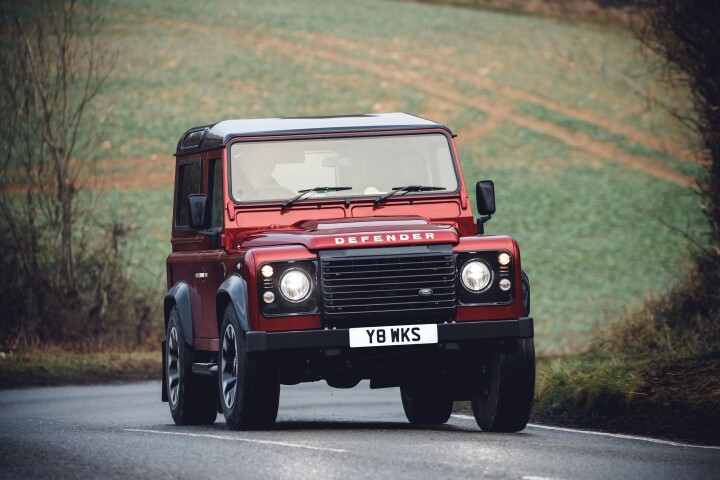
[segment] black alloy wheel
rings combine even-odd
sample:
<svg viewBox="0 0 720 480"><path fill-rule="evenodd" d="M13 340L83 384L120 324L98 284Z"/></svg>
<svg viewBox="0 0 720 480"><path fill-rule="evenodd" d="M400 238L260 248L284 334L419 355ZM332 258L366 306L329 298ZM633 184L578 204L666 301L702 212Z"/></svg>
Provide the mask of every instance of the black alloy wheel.
<svg viewBox="0 0 720 480"><path fill-rule="evenodd" d="M166 362L167 394L172 418L177 425L198 425L214 423L217 415L217 398L213 378L196 375L192 371L192 366L194 353L191 347L186 344L176 307L170 313L166 335Z"/></svg>
<svg viewBox="0 0 720 480"><path fill-rule="evenodd" d="M219 364L218 387L221 406L227 425L234 430L255 430L271 428L275 423L278 411L280 387L279 372L272 359L265 357L253 357L247 353L244 335L233 305L229 305L225 311L221 328L222 343L219 353Z"/></svg>

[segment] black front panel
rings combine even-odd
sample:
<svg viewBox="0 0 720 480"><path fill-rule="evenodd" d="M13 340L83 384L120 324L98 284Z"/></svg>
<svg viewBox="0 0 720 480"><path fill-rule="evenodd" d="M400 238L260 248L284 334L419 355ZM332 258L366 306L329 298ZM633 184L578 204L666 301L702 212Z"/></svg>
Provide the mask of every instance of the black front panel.
<svg viewBox="0 0 720 480"><path fill-rule="evenodd" d="M269 317L315 314L319 312L318 311L316 262L302 260L300 261L270 262L261 264L258 269L258 278L261 310L264 316ZM278 284L284 273L292 269L297 269L305 271L311 279L311 291L309 296L301 302L296 303L291 302L284 298L280 291ZM262 275L261 270L264 265L270 265L273 269L273 275L267 278ZM275 298L273 302L268 303L263 300L263 296L265 292L272 292Z"/></svg>
<svg viewBox="0 0 720 480"><path fill-rule="evenodd" d="M454 318L456 301L455 258L451 245L426 246L348 249L320 252L322 300L326 323L330 326L341 326L382 323L391 320L394 324L427 322L440 323Z"/></svg>
<svg viewBox="0 0 720 480"><path fill-rule="evenodd" d="M504 291L499 287L499 282L504 279L514 281L513 274L514 259L510 256L510 263L506 265L500 265L498 261L498 255L503 252L510 254L508 251L489 251L463 252L457 254L458 280L458 301L460 305L506 305L512 303L513 299L514 285L508 291ZM479 260L485 263L491 269L493 276L492 284L486 289L479 293L470 292L462 286L459 276L464 265L468 262L474 260Z"/></svg>

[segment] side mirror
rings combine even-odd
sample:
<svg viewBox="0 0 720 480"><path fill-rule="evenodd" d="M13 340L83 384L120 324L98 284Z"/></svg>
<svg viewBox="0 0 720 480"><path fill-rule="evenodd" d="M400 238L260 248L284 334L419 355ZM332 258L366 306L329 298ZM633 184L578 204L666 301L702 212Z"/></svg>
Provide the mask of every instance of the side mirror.
<svg viewBox="0 0 720 480"><path fill-rule="evenodd" d="M491 215L495 213L496 210L495 203L494 184L492 180L477 181L476 190L477 209L479 215Z"/></svg>
<svg viewBox="0 0 720 480"><path fill-rule="evenodd" d="M478 234L484 234L484 224L491 219L491 215L495 213L496 209L495 204L494 183L491 180L477 181L476 188L476 192L477 208L479 216L477 220L477 228Z"/></svg>
<svg viewBox="0 0 720 480"><path fill-rule="evenodd" d="M189 194L188 199L189 225L193 230L206 230L210 225L210 215L208 210L207 195L203 194Z"/></svg>

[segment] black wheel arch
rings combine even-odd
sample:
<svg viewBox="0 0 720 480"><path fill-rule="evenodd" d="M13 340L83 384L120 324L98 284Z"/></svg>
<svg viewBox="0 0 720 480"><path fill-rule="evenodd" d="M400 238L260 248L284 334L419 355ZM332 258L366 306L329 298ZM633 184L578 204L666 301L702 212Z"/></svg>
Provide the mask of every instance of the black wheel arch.
<svg viewBox="0 0 720 480"><path fill-rule="evenodd" d="M218 289L216 299L216 317L218 325L218 333L222 324L224 313L228 305L232 305L236 314L241 328L244 333L250 331L248 311L248 303L247 282L240 275L234 274L224 280Z"/></svg>
<svg viewBox="0 0 720 480"><path fill-rule="evenodd" d="M190 292L189 287L185 281L180 281L173 286L166 294L164 300L164 326L166 332L172 308L177 306L177 314L179 318L183 336L185 343L191 347L194 347L194 335Z"/></svg>
<svg viewBox="0 0 720 480"><path fill-rule="evenodd" d="M525 271L521 269L522 289L523 315L527 317L530 316L531 297L530 294L530 282L528 277Z"/></svg>

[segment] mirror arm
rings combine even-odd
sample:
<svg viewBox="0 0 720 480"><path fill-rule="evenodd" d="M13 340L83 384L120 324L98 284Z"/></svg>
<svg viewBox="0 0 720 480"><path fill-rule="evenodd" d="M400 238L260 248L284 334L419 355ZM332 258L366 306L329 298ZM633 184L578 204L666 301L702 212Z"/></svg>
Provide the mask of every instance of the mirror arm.
<svg viewBox="0 0 720 480"><path fill-rule="evenodd" d="M484 224L490 220L492 218L490 214L486 216L482 216L478 217L477 222L477 231L478 235L484 234Z"/></svg>
<svg viewBox="0 0 720 480"><path fill-rule="evenodd" d="M216 248L220 246L220 232L213 230L198 230L196 233L202 236L207 237L211 239L210 248Z"/></svg>

